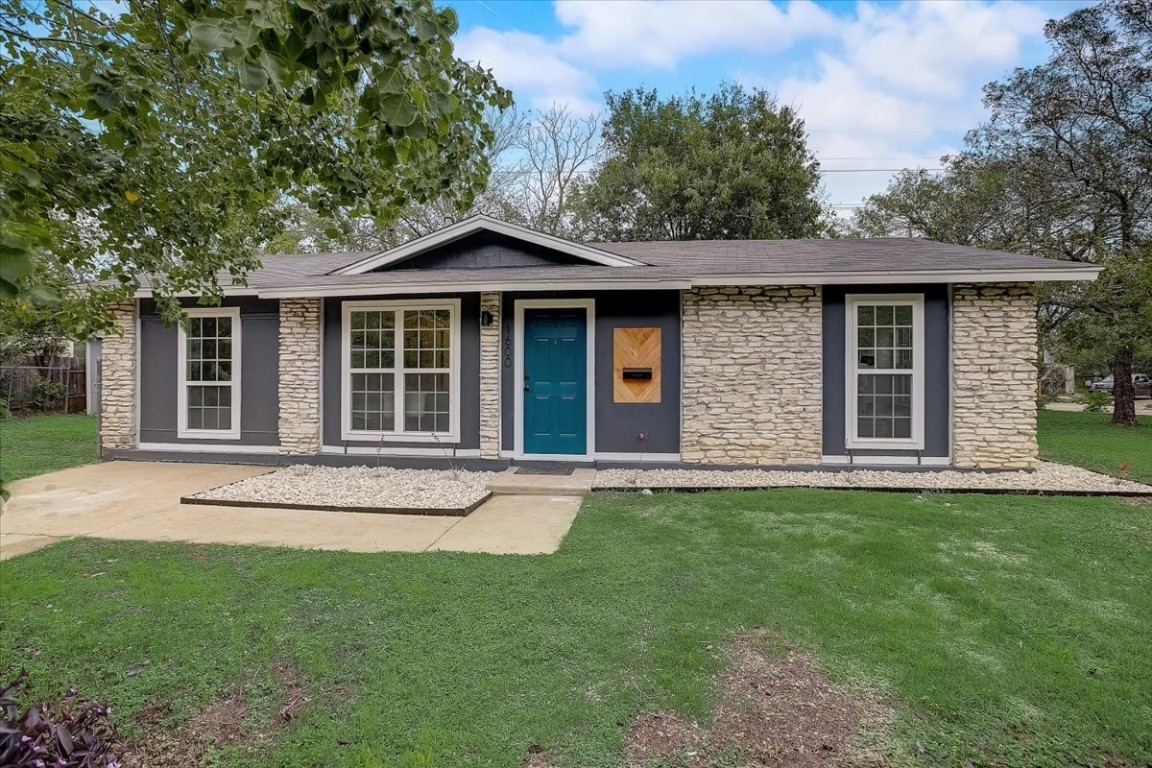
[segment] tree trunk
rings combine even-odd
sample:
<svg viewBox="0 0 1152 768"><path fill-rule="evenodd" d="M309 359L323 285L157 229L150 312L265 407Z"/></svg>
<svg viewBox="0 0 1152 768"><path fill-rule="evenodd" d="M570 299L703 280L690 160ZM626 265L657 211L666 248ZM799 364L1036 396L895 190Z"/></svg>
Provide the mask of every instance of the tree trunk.
<svg viewBox="0 0 1152 768"><path fill-rule="evenodd" d="M1135 401L1135 391L1132 380L1133 351L1131 346L1127 345L1118 348L1114 356L1112 365L1114 409L1111 422L1117 425L1134 426L1136 422Z"/></svg>

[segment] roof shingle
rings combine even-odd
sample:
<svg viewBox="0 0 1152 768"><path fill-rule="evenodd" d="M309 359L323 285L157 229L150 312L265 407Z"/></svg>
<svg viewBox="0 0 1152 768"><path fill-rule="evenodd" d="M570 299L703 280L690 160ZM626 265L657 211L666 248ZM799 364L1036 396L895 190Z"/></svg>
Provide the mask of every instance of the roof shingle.
<svg viewBox="0 0 1152 768"><path fill-rule="evenodd" d="M714 285L728 275L734 280L758 278L769 284L772 277L798 279L807 275L814 282L851 282L855 275L863 282L878 282L884 274L922 274L923 282L945 282L947 273L987 273L990 281L999 273L1024 272L1041 275L1074 274L1073 279L1092 279L1096 267L1046 258L908 238L846 239L621 242L590 244L595 248L643 263L638 266L569 265L500 267L477 269L386 270L359 274L335 275L331 273L380 252L274 254L262 258L263 267L248 276L248 288L257 292L311 288L330 290L343 286L362 290L376 285L382 294L399 286L447 286L473 284L506 284L581 281L689 281L706 279ZM222 284L228 282L228 275L221 275Z"/></svg>

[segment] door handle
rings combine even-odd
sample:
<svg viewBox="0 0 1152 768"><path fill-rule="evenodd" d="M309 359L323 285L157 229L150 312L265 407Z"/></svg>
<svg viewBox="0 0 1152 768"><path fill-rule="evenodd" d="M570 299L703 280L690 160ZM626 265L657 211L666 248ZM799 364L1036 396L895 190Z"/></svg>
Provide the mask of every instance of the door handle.
<svg viewBox="0 0 1152 768"><path fill-rule="evenodd" d="M526 384L523 387L523 391L525 392L529 392L532 390L531 389L530 385Z"/></svg>

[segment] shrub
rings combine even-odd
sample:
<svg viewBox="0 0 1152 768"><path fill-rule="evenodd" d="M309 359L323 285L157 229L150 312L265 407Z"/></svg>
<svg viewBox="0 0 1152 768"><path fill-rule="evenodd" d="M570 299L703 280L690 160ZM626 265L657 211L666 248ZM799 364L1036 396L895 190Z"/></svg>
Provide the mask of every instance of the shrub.
<svg viewBox="0 0 1152 768"><path fill-rule="evenodd" d="M1095 413L1102 412L1111 404L1111 397L1108 393L1101 391L1090 391L1081 397L1080 401L1085 407L1085 411Z"/></svg>
<svg viewBox="0 0 1152 768"><path fill-rule="evenodd" d="M1036 399L1036 405L1038 410L1044 410L1053 399L1052 395L1044 394L1039 394Z"/></svg>
<svg viewBox="0 0 1152 768"><path fill-rule="evenodd" d="M120 764L110 750L116 734L107 720L110 710L105 703L93 701L81 702L76 700L76 691L69 690L67 699L58 706L31 706L22 712L12 692L23 684L27 672L22 672L15 680L0 689L0 765L15 768L28 768L47 766L54 768L119 768Z"/></svg>
<svg viewBox="0 0 1152 768"><path fill-rule="evenodd" d="M62 410L64 406L65 388L61 383L43 377L35 383L31 400L32 405L35 410L42 412L48 412Z"/></svg>

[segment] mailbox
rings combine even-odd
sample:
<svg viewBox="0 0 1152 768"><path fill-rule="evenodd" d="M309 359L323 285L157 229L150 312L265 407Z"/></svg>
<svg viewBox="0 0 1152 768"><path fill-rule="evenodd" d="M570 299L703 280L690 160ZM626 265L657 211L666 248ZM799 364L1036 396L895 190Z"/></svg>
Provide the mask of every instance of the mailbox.
<svg viewBox="0 0 1152 768"><path fill-rule="evenodd" d="M661 403L661 329L656 327L618 327L613 330L613 403Z"/></svg>

